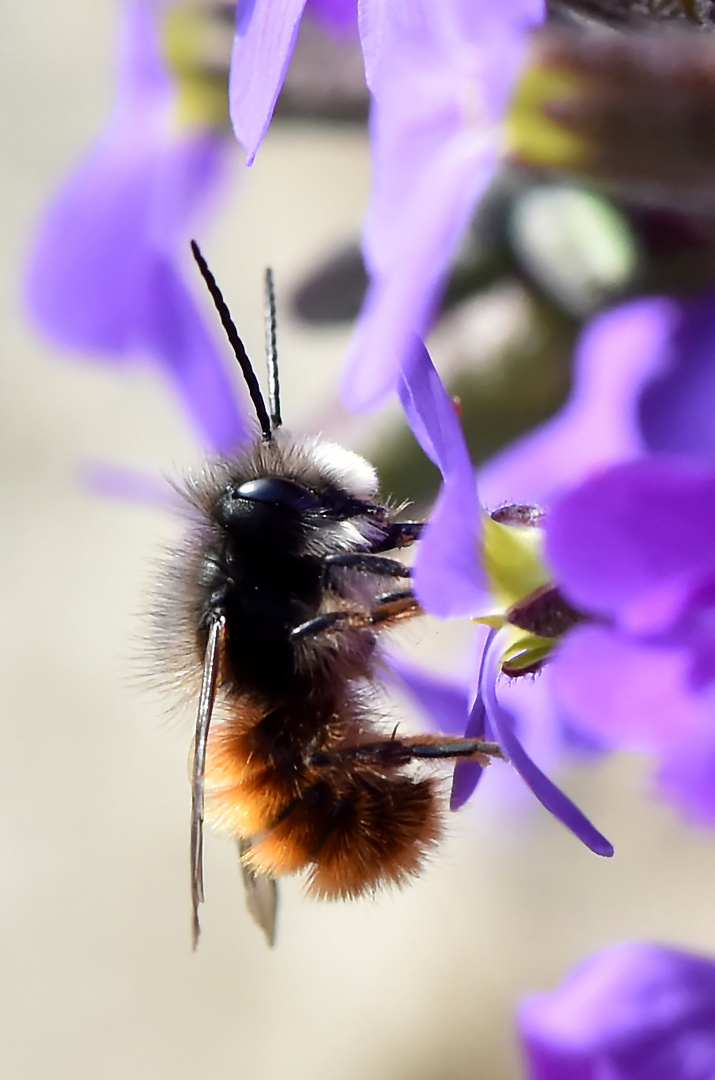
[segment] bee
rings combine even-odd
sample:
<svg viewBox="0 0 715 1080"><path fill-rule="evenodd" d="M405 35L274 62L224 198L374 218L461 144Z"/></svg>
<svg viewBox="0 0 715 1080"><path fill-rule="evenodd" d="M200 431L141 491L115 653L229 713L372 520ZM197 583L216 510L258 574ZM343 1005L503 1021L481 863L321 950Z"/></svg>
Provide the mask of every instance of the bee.
<svg viewBox="0 0 715 1080"><path fill-rule="evenodd" d="M191 770L191 888L194 948L199 939L199 908L203 900L203 821L236 838L250 911L273 944L277 906L276 878L305 870L309 895L322 898L353 898L417 876L442 833L445 807L436 778L418 774L417 763L469 757L484 763L501 752L496 744L476 739L430 735L406 738L382 729L374 697L383 631L422 614L405 564L385 553L411 547L425 527L421 522L398 520L398 513L378 497L376 472L361 456L322 439L292 437L282 428L276 343L275 299L271 271L266 272L266 323L269 407L221 292L195 241L191 249L242 371L260 428L253 441L233 457L214 460L185 488L195 521L183 549L173 554L164 574L159 618L164 670L188 677L200 689Z"/></svg>

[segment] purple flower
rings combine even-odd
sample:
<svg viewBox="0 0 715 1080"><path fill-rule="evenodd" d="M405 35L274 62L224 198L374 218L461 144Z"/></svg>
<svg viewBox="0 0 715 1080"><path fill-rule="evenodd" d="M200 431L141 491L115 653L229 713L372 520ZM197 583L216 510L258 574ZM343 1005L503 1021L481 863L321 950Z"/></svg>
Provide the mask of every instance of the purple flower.
<svg viewBox="0 0 715 1080"><path fill-rule="evenodd" d="M441 294L449 264L476 204L496 172L501 152L501 122L522 61L527 33L544 17L541 0L511 0L495 5L485 0L444 0L440 4L404 0L389 4L366 4L361 12L361 32L368 84L374 99L371 120L373 190L363 239L364 255L372 279L348 358L342 395L351 408L364 409L378 404L395 386L400 369L407 359L412 335L425 336Z"/></svg>
<svg viewBox="0 0 715 1080"><path fill-rule="evenodd" d="M543 804L593 850L602 855L612 855L612 847L573 804L535 765L518 738L513 716L498 699L495 686L501 670L528 671L540 665L553 646L553 639L514 614L523 600L538 596L540 605L549 585L549 574L541 558L541 529L517 508L513 520L498 521L486 514L480 503L464 438L456 413L422 342L413 338L411 354L402 379L401 399L411 426L422 447L440 469L445 482L416 557L413 585L423 607L442 618L468 614L492 627L484 652L466 723L466 735L498 740L512 765ZM461 805L475 787L481 774L479 768L465 762L456 772L452 806Z"/></svg>
<svg viewBox="0 0 715 1080"><path fill-rule="evenodd" d="M543 0L510 0L497 6L486 0L390 0L362 0L359 9L359 25L367 82L373 98L371 125L374 184L364 239L365 256L372 281L349 357L343 388L345 399L353 409L372 407L395 388L401 366L407 360L412 335L426 330L438 300L450 259L476 203L494 174L500 155L500 125L521 61L526 34L543 18ZM239 4L231 72L231 114L236 133L251 163L268 126L296 38L306 0L244 0ZM320 6L336 26L345 17L346 3L324 0Z"/></svg>
<svg viewBox="0 0 715 1080"><path fill-rule="evenodd" d="M698 298L681 301L663 297L637 299L598 315L585 327L575 351L573 363L573 387L567 404L551 419L507 446L480 469L480 489L485 502L493 504L503 501L548 503L558 494L584 479L594 470L651 453L684 455L712 461L715 456L715 425L711 424L712 402L715 397L715 294L712 290Z"/></svg>
<svg viewBox="0 0 715 1080"><path fill-rule="evenodd" d="M715 437L711 414L715 381L715 294L685 301L654 299L631 303L597 318L586 331L576 357L575 387L570 401L559 415L497 456L482 472L479 486L488 499L537 500L555 504L545 519L548 560L563 595L592 619L569 633L552 657L553 706L577 731L611 749L623 748L655 755L659 762L655 778L656 790L693 821L715 825L715 614L711 566ZM649 452L658 455L629 466L602 471L622 459L643 458Z"/></svg>
<svg viewBox="0 0 715 1080"><path fill-rule="evenodd" d="M711 1080L715 1073L715 965L711 960L667 947L636 943L617 946L594 955L573 972L556 992L526 998L519 1009L518 1024L530 1080Z"/></svg>
<svg viewBox="0 0 715 1080"><path fill-rule="evenodd" d="M246 436L244 414L212 333L207 329L201 309L185 280L184 263L189 270L188 240L194 227L213 201L226 167L230 132L215 79L202 78L199 65L173 78L160 52L161 34L192 35L196 28L180 24L187 11L166 12L154 0L127 0L116 106L105 134L75 174L66 182L43 217L28 269L27 296L31 316L58 346L120 361L146 356L158 362L175 387L186 411L209 448L228 451Z"/></svg>
<svg viewBox="0 0 715 1080"><path fill-rule="evenodd" d="M553 708L568 730L609 749L623 748L654 754L660 760L656 781L660 793L693 820L715 824L715 474L706 461L707 438L687 431L687 393L702 412L696 389L707 380L710 362L705 347L712 315L700 302L684 308L657 299L623 307L596 320L583 341L574 397L561 416L502 456L501 466L487 471L489 494L496 500L498 488L518 506L535 495L555 497L551 509L529 530L494 522L480 507L457 420L433 370L415 350L402 399L416 435L443 472L445 482L416 561L415 586L424 606L438 616L470 615L498 630L489 662L483 658L480 688L467 730L474 735L487 721L495 673L529 671L550 660ZM664 393L651 416L649 439L687 439L701 451L702 464L663 457L645 458L639 396L654 371L663 370L663 355L673 358L663 378L672 378L672 411ZM466 762L457 769L454 804L465 800L480 775ZM513 717L498 731L503 709L490 719L493 736L508 743ZM438 426L441 458L423 433L428 414ZM673 373L680 369L695 376L681 387ZM619 455L642 460L607 469ZM687 318L694 309L700 322Z"/></svg>
<svg viewBox="0 0 715 1080"><path fill-rule="evenodd" d="M653 380L665 368L680 366L693 366L689 356L678 349L674 357L672 344L682 315L677 302L664 298L646 298L624 304L600 314L587 324L576 347L573 362L573 387L568 401L554 417L506 447L480 468L479 485L485 503L495 506L504 501L549 504L556 494L583 480L593 470L643 455L657 441L654 422L647 427L643 420L643 401ZM661 427L673 415L664 399L661 409ZM713 354L715 357L715 329L713 325ZM658 449L667 449L662 442Z"/></svg>
<svg viewBox="0 0 715 1080"><path fill-rule="evenodd" d="M655 458L622 465L593 476L555 502L546 520L547 556L565 597L591 616L591 622L572 631L559 649L553 672L554 693L574 724L611 747L649 752L661 758L656 782L661 792L693 820L715 824L715 510L715 469L683 460Z"/></svg>
<svg viewBox="0 0 715 1080"><path fill-rule="evenodd" d="M715 294L712 290L699 298L683 301L660 297L631 301L595 317L584 329L573 358L573 388L567 404L551 419L506 447L480 469L480 489L487 504L503 501L549 503L555 495L584 479L593 470L650 453L688 455L709 460L715 458L715 428L711 415L715 391Z"/></svg>
<svg viewBox="0 0 715 1080"><path fill-rule="evenodd" d="M715 290L711 289L701 296L672 304L673 316L668 332L664 333L658 353L658 369L640 394L638 405L638 422L645 445L651 451L715 458L715 427L712 416L712 404L715 399Z"/></svg>
<svg viewBox="0 0 715 1080"><path fill-rule="evenodd" d="M231 65L229 95L231 119L237 139L246 151L248 166L252 163L270 123L292 54L304 9L337 35L351 37L355 30L357 21L357 0L307 0L267 0L237 0L236 25Z"/></svg>

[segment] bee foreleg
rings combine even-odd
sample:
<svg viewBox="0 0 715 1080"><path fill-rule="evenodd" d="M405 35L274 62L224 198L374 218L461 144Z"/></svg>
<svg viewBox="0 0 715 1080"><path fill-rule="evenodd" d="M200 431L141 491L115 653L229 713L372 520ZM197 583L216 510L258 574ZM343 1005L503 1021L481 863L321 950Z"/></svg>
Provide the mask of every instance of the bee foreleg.
<svg viewBox="0 0 715 1080"><path fill-rule="evenodd" d="M410 546L420 538L427 522L395 522L386 527L384 538L370 549L375 553Z"/></svg>

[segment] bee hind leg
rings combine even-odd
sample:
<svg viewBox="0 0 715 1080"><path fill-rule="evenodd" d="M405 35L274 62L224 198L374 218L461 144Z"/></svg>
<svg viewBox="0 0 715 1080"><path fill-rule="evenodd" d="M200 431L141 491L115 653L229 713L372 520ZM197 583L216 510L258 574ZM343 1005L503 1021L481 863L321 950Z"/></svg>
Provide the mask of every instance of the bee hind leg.
<svg viewBox="0 0 715 1080"><path fill-rule="evenodd" d="M486 764L489 758L504 759L503 751L497 743L478 738L451 736L417 736L401 739L394 735L389 739L343 747L330 751L315 751L310 760L311 765L322 767L349 762L373 762L382 766L398 767L420 760L453 760L459 758L471 758Z"/></svg>

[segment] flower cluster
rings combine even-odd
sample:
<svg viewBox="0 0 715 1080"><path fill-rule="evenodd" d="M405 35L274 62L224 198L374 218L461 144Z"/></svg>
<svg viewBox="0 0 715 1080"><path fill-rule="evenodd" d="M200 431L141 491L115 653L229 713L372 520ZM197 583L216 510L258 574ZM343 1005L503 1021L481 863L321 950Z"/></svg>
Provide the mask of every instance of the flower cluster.
<svg viewBox="0 0 715 1080"><path fill-rule="evenodd" d="M712 539L715 473L703 454L697 459L658 454L604 467L617 459L618 443L626 458L637 451L637 425L619 422L620 431L597 430L583 407L510 451L508 469L495 469L489 484L517 470L520 454L526 462L525 477L550 454L562 464L543 475L535 493L543 497L548 482L552 499L547 513L527 504L507 505L490 516L483 510L457 418L425 352L416 351L404 377L403 403L417 437L443 473L444 485L416 560L415 587L425 608L440 617L469 616L495 628L482 665L475 712L494 711L493 682L499 670L513 677L550 662L554 707L569 723L604 747L636 749L660 755L659 788L692 819L715 822L713 791L715 675L713 637L714 572ZM589 344L598 364L617 329L622 347L629 339L624 330L646 330L654 344L653 319L662 327L666 311L641 306L637 312L617 313ZM673 412L662 399L659 414L663 429L678 437ZM439 417L439 450L424 435L429 418ZM588 397L593 421L599 414L598 394ZM467 730L474 734L477 729L474 711ZM643 366L633 349L631 367ZM669 343L684 330L677 322ZM680 410L683 397L672 396L673 405ZM611 359L625 359L623 347Z"/></svg>
<svg viewBox="0 0 715 1080"><path fill-rule="evenodd" d="M586 960L555 993L533 996L522 1002L518 1015L518 1024L529 1080L709 1080L715 1073L715 964L710 960L671 948L635 943L610 948Z"/></svg>

